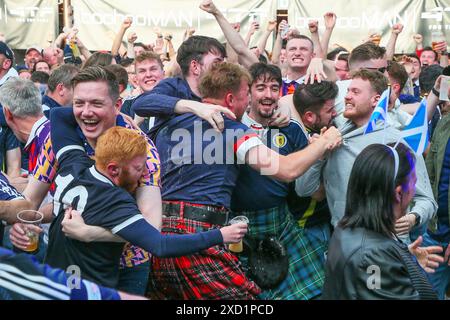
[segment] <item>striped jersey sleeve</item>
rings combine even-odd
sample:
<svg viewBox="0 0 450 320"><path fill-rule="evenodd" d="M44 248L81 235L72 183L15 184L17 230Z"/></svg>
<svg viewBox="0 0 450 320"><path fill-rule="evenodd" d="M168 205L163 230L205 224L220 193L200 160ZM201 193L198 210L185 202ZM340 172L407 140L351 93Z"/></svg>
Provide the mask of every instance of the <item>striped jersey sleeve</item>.
<svg viewBox="0 0 450 320"><path fill-rule="evenodd" d="M49 134L37 158L35 167L32 174L34 178L42 182L47 183L52 183L56 176L57 168L57 164L56 159L52 145L51 139Z"/></svg>

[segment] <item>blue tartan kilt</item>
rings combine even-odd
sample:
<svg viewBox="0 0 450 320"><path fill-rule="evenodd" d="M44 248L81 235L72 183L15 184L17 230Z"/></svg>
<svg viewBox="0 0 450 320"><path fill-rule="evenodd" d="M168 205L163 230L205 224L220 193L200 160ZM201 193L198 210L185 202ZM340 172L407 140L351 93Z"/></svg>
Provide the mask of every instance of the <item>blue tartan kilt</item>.
<svg viewBox="0 0 450 320"><path fill-rule="evenodd" d="M322 289L324 282L324 264L327 244L314 237L307 234L301 227L296 224L292 215L289 211L287 205L283 205L269 209L255 211L233 212L233 215L245 215L249 220L249 235L258 240L261 240L268 236L275 236L283 244L287 251L289 259L289 269L287 277L277 288L263 291L257 298L268 300L307 300L315 298L321 295ZM241 261L245 266L246 262L245 257L240 256Z"/></svg>

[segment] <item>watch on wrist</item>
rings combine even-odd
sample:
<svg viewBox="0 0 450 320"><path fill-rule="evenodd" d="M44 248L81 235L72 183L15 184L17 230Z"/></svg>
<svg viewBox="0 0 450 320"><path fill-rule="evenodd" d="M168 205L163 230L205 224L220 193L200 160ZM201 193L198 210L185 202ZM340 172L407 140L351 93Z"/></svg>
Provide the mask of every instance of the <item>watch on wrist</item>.
<svg viewBox="0 0 450 320"><path fill-rule="evenodd" d="M414 227L418 226L421 222L421 217L418 213L414 212L409 213L415 216L415 222Z"/></svg>
<svg viewBox="0 0 450 320"><path fill-rule="evenodd" d="M438 97L440 96L440 92L433 87L432 90L433 94Z"/></svg>

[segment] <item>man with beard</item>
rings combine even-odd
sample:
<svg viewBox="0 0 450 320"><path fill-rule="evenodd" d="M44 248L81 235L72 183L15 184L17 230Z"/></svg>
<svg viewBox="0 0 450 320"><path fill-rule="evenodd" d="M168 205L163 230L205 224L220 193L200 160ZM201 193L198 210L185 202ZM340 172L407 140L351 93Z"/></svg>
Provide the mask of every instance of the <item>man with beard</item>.
<svg viewBox="0 0 450 320"><path fill-rule="evenodd" d="M323 155L329 147L335 147L340 141L336 128L331 128L316 142L310 145L304 150L285 155L278 153L264 145L256 133L240 122L248 106L250 75L240 66L229 63L220 63L213 66L200 78L199 89L204 102L219 105L228 111L224 116L224 132L216 132L211 125L194 114L188 113L170 118L158 132L155 141L161 156L163 186L162 190L164 218L162 231L168 233L194 233L227 223L232 194L245 164L252 167L255 173L270 175L282 181L291 181L304 172L310 164ZM258 287L245 276L235 256L224 247L215 247L199 254L173 259L152 259L152 269L150 279L154 282L149 285L151 297L178 299L254 299L259 292ZM264 69L253 86L255 93L255 108L263 110L258 120L266 123L276 105L281 79L280 71L276 67L276 77ZM303 277L296 279L299 283L299 295L303 297L313 297L323 275L319 269L310 270L306 265L315 255L305 250L298 253L302 267ZM252 198L254 203L256 182L251 180ZM278 144L285 144L284 136L274 136ZM300 236L288 237L289 241L301 240ZM281 190L271 197L277 201ZM257 86L261 93L256 94Z"/></svg>
<svg viewBox="0 0 450 320"><path fill-rule="evenodd" d="M140 212L132 195L136 192L141 178L145 175L147 154L146 149L147 139L138 132L120 127L114 127L105 131L97 140L95 161L85 154L82 141L75 127L65 122L64 109L56 109L51 115L54 124L51 130L52 139L59 164L58 174L55 180L57 186L54 201L54 219L50 228L48 249L45 262L56 268L66 269L72 266L78 266L80 274L87 279L108 287L117 288L119 280L119 259L123 250L124 240L111 241L83 242L67 237L63 231L65 219L71 219L74 214L81 214L85 222L89 225L105 228L121 238L136 245L157 256L170 257L190 254L218 244L239 242L246 232L247 228L246 224L237 224L192 235L182 235L162 236L159 231L146 221ZM72 208L78 211L73 213Z"/></svg>
<svg viewBox="0 0 450 320"><path fill-rule="evenodd" d="M25 68L29 70L31 72L33 69L35 64L42 59L42 50L40 47L36 46L30 46L26 51L24 60L25 64L20 66L18 64L16 67L17 70Z"/></svg>
<svg viewBox="0 0 450 320"><path fill-rule="evenodd" d="M296 109L300 117L302 126L308 137L313 136L320 133L323 128L327 128L333 125L333 121L337 115L334 105L338 92L338 86L332 82L326 81L320 83L304 84L299 86L293 96L293 101ZM295 183L290 185L290 192L288 198L289 208L300 226L304 228L306 232L317 239L327 247L331 232L330 218L330 213L324 193L322 189L318 191L311 197L298 197L295 191Z"/></svg>
<svg viewBox="0 0 450 320"><path fill-rule="evenodd" d="M323 274L324 246L310 237L298 227L289 211L287 203L289 184L284 181L279 181L267 175L262 175L250 166L243 166L241 170L232 195L231 209L234 215L245 215L249 220L250 230L249 234L253 239L260 241L270 237L276 237L281 244L286 248L289 263L287 276L277 284L272 285L260 294L259 298L271 300L282 299L311 299L320 295L323 282ZM244 114L241 121L256 132L265 145L282 155L291 154L308 146L308 138L301 125L296 120L291 120L288 126L282 128L272 127L268 124L276 108L282 83L281 70L276 66L257 63L250 67L252 82L250 87L251 99L249 112ZM256 185L258 189L257 194L255 190ZM244 264L247 260L241 259Z"/></svg>
<svg viewBox="0 0 450 320"><path fill-rule="evenodd" d="M84 147L88 156L94 156L97 139L102 133L111 127L116 126L129 127L119 113L119 86L113 73L99 66L85 69L72 79L73 91L73 108L53 108L63 110L72 120L73 125L84 142ZM147 153L146 174L136 192L136 200L142 213L155 228L159 228L161 224L161 199L159 185L160 166L157 151L151 140L147 139ZM33 203L34 208L39 208L51 185L55 180L58 164L50 136L48 136L40 153L34 170L23 193L25 197ZM127 245L124 250L121 262L121 274L120 287L125 291L144 295L149 266L149 254L137 246ZM10 230L10 238L14 245L19 248L23 247L23 241L28 241L20 227L16 225ZM96 240L103 235L93 234L82 234L79 238L88 241ZM46 219L51 220L51 213Z"/></svg>
<svg viewBox="0 0 450 320"><path fill-rule="evenodd" d="M365 128L382 93L388 86L386 77L378 71L361 70L354 73L345 100L345 106L344 117L348 119L340 128L344 141L343 146L330 153L326 159L318 161L302 176L296 180L296 192L302 196L309 196L320 188L321 180L323 181L327 199L331 214L331 223L335 227L343 216L345 211L347 187L351 169L356 156L368 145L382 141L386 143L396 143L399 139L402 143L400 131L389 125L385 127L383 123L378 123L374 131L368 134L364 134ZM417 175L416 193L413 200L413 204L408 213L397 221L395 226L397 235L407 235L413 228L426 225L437 209L433 196L424 161L421 155L417 155L417 161L416 165Z"/></svg>

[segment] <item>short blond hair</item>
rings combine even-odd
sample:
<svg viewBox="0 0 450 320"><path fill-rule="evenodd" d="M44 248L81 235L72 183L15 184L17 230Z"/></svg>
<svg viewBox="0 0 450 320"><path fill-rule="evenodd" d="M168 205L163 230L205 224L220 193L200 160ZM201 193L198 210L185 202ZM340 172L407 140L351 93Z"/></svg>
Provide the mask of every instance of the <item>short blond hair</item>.
<svg viewBox="0 0 450 320"><path fill-rule="evenodd" d="M212 66L201 78L199 86L199 90L203 98L223 99L228 92L237 93L243 80L247 81L250 85L251 81L251 76L247 70L240 66L232 63L222 62L224 63L218 63Z"/></svg>
<svg viewBox="0 0 450 320"><path fill-rule="evenodd" d="M107 130L98 138L95 153L96 166L104 170L110 162L117 162L118 165L124 165L128 163L137 156L147 156L147 141L145 137L134 130L116 126Z"/></svg>

